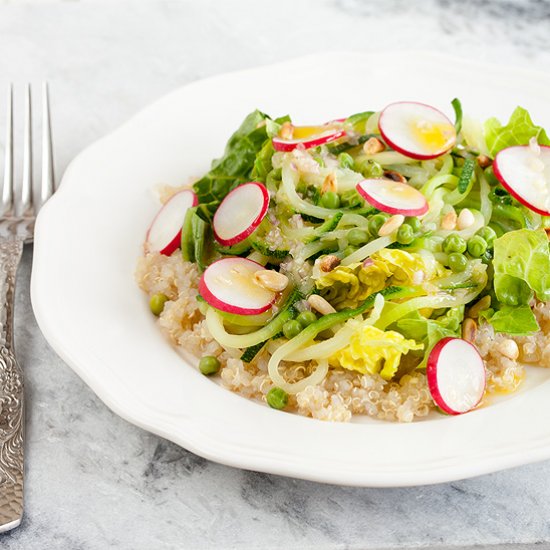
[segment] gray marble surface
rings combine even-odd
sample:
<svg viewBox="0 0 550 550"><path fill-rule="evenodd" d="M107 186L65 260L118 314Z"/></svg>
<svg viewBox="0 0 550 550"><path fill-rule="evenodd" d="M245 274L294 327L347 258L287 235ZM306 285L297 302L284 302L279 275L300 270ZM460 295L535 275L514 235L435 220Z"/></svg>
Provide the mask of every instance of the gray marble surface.
<svg viewBox="0 0 550 550"><path fill-rule="evenodd" d="M40 549L305 548L461 548L477 546L550 548L550 461L476 478L437 486L387 490L345 488L237 470L212 463L126 423L108 410L47 345L36 325L28 296L32 249L25 252L17 294L17 344L20 361L25 369L28 404L26 511L21 528L0 537L0 549ZM466 57L550 70L550 51L546 46L550 29L550 3L545 1L493 0L478 3L472 0L388 1L331 0L225 1L44 1L0 0L0 91L10 80L17 83L51 81L58 173L84 147L121 123L144 105L173 88L210 74L267 63L321 50L371 51L416 48L447 52Z"/></svg>

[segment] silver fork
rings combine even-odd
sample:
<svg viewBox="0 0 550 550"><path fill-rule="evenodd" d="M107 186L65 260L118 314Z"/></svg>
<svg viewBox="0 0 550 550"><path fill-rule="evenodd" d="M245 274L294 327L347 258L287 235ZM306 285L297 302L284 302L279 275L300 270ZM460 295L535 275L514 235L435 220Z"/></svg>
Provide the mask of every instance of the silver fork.
<svg viewBox="0 0 550 550"><path fill-rule="evenodd" d="M7 126L5 153L4 177L0 200L0 488L0 533L19 526L23 514L24 436L24 409L23 376L15 356L13 336L13 321L16 272L21 257L24 244L32 242L37 211L55 191L48 88L45 82L42 88L42 175L40 189L34 189L32 169L32 125L31 86L27 85L24 96L23 170L20 192L16 194L14 190L13 87L8 90Z"/></svg>

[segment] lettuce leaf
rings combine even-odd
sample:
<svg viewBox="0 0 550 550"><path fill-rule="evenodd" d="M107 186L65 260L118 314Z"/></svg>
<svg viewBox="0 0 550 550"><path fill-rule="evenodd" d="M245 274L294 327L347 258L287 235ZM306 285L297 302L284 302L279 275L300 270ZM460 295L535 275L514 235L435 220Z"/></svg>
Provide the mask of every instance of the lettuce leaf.
<svg viewBox="0 0 550 550"><path fill-rule="evenodd" d="M532 137L536 137L539 144L546 145L550 145L550 140L543 128L534 124L527 110L518 106L513 112L507 125L503 127L497 118L491 118L486 121L484 125L484 130L486 142L490 155L494 157L500 150L513 145L526 145Z"/></svg>
<svg viewBox="0 0 550 550"><path fill-rule="evenodd" d="M512 335L528 335L539 330L540 328L531 308L527 305L516 307L505 305L491 315L487 315L481 312L479 317L486 319L493 327L496 332L504 333Z"/></svg>
<svg viewBox="0 0 550 550"><path fill-rule="evenodd" d="M429 319L424 317L418 312L412 313L405 318L399 320L396 324L397 330L407 338L413 339L418 342L424 344L424 356L422 361L417 368L425 368L429 354L438 341L446 337L455 336L459 336L460 323L462 322L464 315L464 306L449 308L444 315L434 319Z"/></svg>
<svg viewBox="0 0 550 550"><path fill-rule="evenodd" d="M198 197L200 203L220 202L230 190L238 185L247 181L253 169L257 155L268 138L266 121L269 116L257 110L248 115L238 129L230 138L226 146L223 156L212 163L211 170L192 186Z"/></svg>
<svg viewBox="0 0 550 550"><path fill-rule="evenodd" d="M494 286L496 295L499 301L508 306L526 305L532 296L533 290L540 301L548 301L550 297L550 257L547 234L543 229L535 230L521 229L506 233L495 240L493 265L494 269Z"/></svg>
<svg viewBox="0 0 550 550"><path fill-rule="evenodd" d="M267 176L273 169L272 162L272 157L274 153L274 150L271 139L267 139L262 147L256 156L251 174L251 178L255 181L260 181L265 184Z"/></svg>

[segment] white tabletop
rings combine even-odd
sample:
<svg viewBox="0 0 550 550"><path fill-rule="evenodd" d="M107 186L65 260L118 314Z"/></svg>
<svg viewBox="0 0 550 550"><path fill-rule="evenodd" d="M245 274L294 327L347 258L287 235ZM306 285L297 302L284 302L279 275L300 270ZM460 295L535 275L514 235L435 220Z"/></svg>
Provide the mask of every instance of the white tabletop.
<svg viewBox="0 0 550 550"><path fill-rule="evenodd" d="M550 461L472 479L438 486L386 490L345 488L238 470L214 464L135 427L115 416L51 350L39 332L30 307L29 284L32 249L27 249L18 279L16 336L19 360L25 371L28 403L25 518L20 528L0 538L2 549L38 549L307 548L460 548L474 545L535 544L550 548ZM379 50L426 49L505 64L550 70L550 51L546 47L550 30L550 5L546 2L516 0L458 1L279 0L263 3L257 0L219 1L40 1L4 0L0 2L0 95L10 80L16 83L50 81L58 174L78 152L156 98L180 85L214 73L259 65L322 50L375 51ZM0 113L0 130L5 120Z"/></svg>

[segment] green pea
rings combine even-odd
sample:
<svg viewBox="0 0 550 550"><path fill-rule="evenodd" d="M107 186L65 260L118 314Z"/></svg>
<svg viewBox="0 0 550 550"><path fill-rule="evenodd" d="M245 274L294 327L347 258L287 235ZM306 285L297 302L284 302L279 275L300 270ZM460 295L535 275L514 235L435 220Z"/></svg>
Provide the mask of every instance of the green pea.
<svg viewBox="0 0 550 550"><path fill-rule="evenodd" d="M283 333L286 338L290 340L296 336L301 332L303 328L299 321L295 320L290 320L285 322L282 329Z"/></svg>
<svg viewBox="0 0 550 550"><path fill-rule="evenodd" d="M454 253L449 254L448 259L448 264L450 268L453 272L462 272L466 269L468 262L467 258L463 254L454 252Z"/></svg>
<svg viewBox="0 0 550 550"><path fill-rule="evenodd" d="M496 232L491 227L487 226L480 228L476 234L482 238L486 241L488 247L490 248L492 247L497 236Z"/></svg>
<svg viewBox="0 0 550 550"><path fill-rule="evenodd" d="M371 235L377 236L379 231L382 226L387 220L390 217L384 213L380 213L370 217L368 223L368 230Z"/></svg>
<svg viewBox="0 0 550 550"><path fill-rule="evenodd" d="M311 311L307 310L302 312L297 316L296 321L304 328L308 326L317 320L317 317L315 313Z"/></svg>
<svg viewBox="0 0 550 550"><path fill-rule="evenodd" d="M364 161L359 161L358 158L355 164L354 169L362 174L366 178L374 178L383 176L384 170L381 165L371 159L368 159Z"/></svg>
<svg viewBox="0 0 550 550"><path fill-rule="evenodd" d="M354 160L352 156L347 153L343 152L338 157L339 166L342 168L349 168L349 169L353 168L354 162Z"/></svg>
<svg viewBox="0 0 550 550"><path fill-rule="evenodd" d="M275 409L280 410L285 408L288 402L288 394L282 388L276 387L272 387L269 391L266 396L267 403L270 407Z"/></svg>
<svg viewBox="0 0 550 550"><path fill-rule="evenodd" d="M151 312L155 315L158 316L163 312L166 301L168 301L168 297L165 294L160 293L152 295L149 303Z"/></svg>
<svg viewBox="0 0 550 550"><path fill-rule="evenodd" d="M322 195L321 200L321 206L331 209L336 209L340 207L340 197L336 192L328 191Z"/></svg>
<svg viewBox="0 0 550 550"><path fill-rule="evenodd" d="M397 232L396 238L398 243L406 245L410 244L414 239L414 232L411 226L409 225L402 224L399 228Z"/></svg>
<svg viewBox="0 0 550 550"><path fill-rule="evenodd" d="M367 232L361 229L355 228L349 231L347 235L348 243L354 246L360 246L364 244L368 241L369 236Z"/></svg>
<svg viewBox="0 0 550 550"><path fill-rule="evenodd" d="M403 223L411 227L414 233L418 233L419 232L421 228L421 224L420 220L416 217L408 217L410 218L406 218L405 222Z"/></svg>
<svg viewBox="0 0 550 550"><path fill-rule="evenodd" d="M468 244L468 251L471 256L477 258L483 256L487 249L487 243L480 235L476 235L469 239Z"/></svg>
<svg viewBox="0 0 550 550"><path fill-rule="evenodd" d="M212 356L205 356L200 359L199 365L199 369L202 374L207 375L211 375L215 374L219 371L220 367L220 362L216 357Z"/></svg>
<svg viewBox="0 0 550 550"><path fill-rule="evenodd" d="M454 252L461 253L465 252L467 248L467 242L461 236L456 233L452 233L447 236L443 242L442 249L445 253L450 254Z"/></svg>

